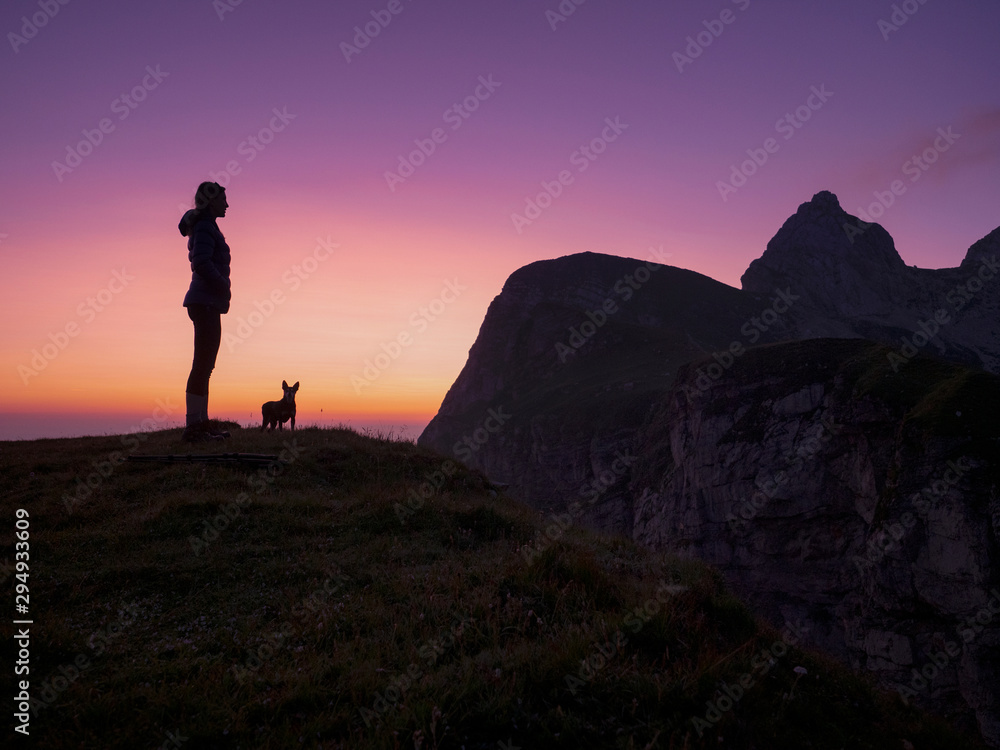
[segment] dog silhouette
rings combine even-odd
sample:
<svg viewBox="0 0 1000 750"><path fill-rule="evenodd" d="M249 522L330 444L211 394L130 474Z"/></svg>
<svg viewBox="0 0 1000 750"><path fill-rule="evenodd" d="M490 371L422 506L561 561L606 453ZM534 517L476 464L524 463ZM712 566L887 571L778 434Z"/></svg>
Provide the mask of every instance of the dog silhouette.
<svg viewBox="0 0 1000 750"><path fill-rule="evenodd" d="M276 425L281 430L285 422L290 420L290 429L294 431L296 410L295 395L299 387L299 381L290 387L283 379L282 386L284 392L283 399L276 401L270 401L261 405L263 422L261 432L266 428L271 432Z"/></svg>

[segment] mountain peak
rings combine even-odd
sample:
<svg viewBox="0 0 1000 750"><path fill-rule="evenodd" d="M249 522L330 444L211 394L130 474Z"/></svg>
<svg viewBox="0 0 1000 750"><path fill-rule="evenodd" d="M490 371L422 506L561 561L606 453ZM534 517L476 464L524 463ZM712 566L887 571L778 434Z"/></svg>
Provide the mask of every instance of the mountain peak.
<svg viewBox="0 0 1000 750"><path fill-rule="evenodd" d="M1000 256L1000 227L994 230L971 246L961 264L961 268L972 268L988 261L992 264L996 262L997 256Z"/></svg>
<svg viewBox="0 0 1000 750"><path fill-rule="evenodd" d="M769 242L763 255L751 263L741 279L743 290L756 294L771 294L775 288L790 286L803 290L819 307L850 314L855 302L891 299L892 286L897 277L906 271L906 266L896 250L891 235L877 223L866 223L846 212L833 192L824 190L815 194L811 200L800 205Z"/></svg>
<svg viewBox="0 0 1000 750"><path fill-rule="evenodd" d="M824 213L836 215L846 213L841 207L838 199L836 195L829 191L824 190L815 194L809 202L801 204L798 212L808 209Z"/></svg>

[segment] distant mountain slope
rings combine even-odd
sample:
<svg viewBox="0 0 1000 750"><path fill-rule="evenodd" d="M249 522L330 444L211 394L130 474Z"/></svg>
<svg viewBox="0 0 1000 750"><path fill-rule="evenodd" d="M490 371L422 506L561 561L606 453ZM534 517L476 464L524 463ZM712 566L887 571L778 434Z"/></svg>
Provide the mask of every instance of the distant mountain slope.
<svg viewBox="0 0 1000 750"><path fill-rule="evenodd" d="M709 351L728 348L734 340L749 344L790 336L784 316L756 325L750 322L781 299L748 294L694 272L617 257L586 253L576 256L534 263L513 273L489 309L467 363L418 442L479 467L496 481L516 483L521 498L543 507L554 493L563 495L590 473L589 443L605 430L615 434L635 427L650 397L670 384L678 366ZM502 428L490 417L491 409L504 417Z"/></svg>
<svg viewBox="0 0 1000 750"><path fill-rule="evenodd" d="M932 270L906 266L895 249L891 236L879 224L867 224L845 212L831 193L823 191L799 208L773 237L762 257L752 262L741 280L744 291L760 294L787 285L800 291L801 299L790 316L795 320L796 338L860 336L902 348L909 345L920 351L1000 373L1000 228L970 247L960 267Z"/></svg>
<svg viewBox="0 0 1000 750"><path fill-rule="evenodd" d="M419 442L459 457L502 482L515 482L527 501L541 505L587 473L581 447L604 432L634 429L647 395L669 385L679 365L710 354L725 362L731 349L784 340L860 337L897 347L896 369L920 351L1000 373L1000 228L973 246L959 268L930 270L907 267L896 252L891 237L877 224L865 225L842 210L834 195L823 191L798 208L743 276L741 291L694 272L623 258L587 253L533 263L513 273L490 306L467 362ZM615 513L608 520L627 531L628 520ZM500 409L505 429L499 430L489 409Z"/></svg>
<svg viewBox="0 0 1000 750"><path fill-rule="evenodd" d="M780 586L769 590L726 550L738 543L716 529L691 538L678 509L697 506L701 524L716 523L720 500L705 508L698 483L733 470L744 483L779 471L784 449L806 422L773 420L762 406L762 394L794 411L807 403L810 421L833 409L859 434L850 461L823 512L846 512L866 481L864 503L884 509L903 475L932 481L927 464L911 474L907 464L925 453L947 461L960 439L941 432L948 420L913 432L914 403L931 404L971 378L980 384L1000 367L1000 229L974 244L959 268L930 270L906 267L882 226L864 225L841 209L835 196L823 191L797 209L743 276L741 291L689 271L588 253L535 263L514 272L490 307L466 364L418 443L466 461L541 510L563 513L576 505L580 521L654 545L683 549L720 565L732 582L773 619L779 612ZM938 618L944 623L974 605L1000 581L996 552L997 524L979 511L961 510L977 518L961 528L911 536L914 555L942 554L940 536L959 535L968 574L978 582L974 597L948 603L929 592L923 604L934 609L908 623L891 614L890 597L850 625L862 628L884 616L883 631L902 633L914 649ZM965 652L972 675L968 684L935 692L943 709L976 716L985 735L1000 744L999 699L987 686L1000 672L996 645L987 637ZM905 663L878 656L877 635L830 624L816 633L817 642L890 681ZM857 595L873 578L895 580L890 555L882 555L866 580L820 586L813 603L831 619L848 588ZM799 569L781 533L757 550L760 577ZM994 497L991 481L1000 471L991 457L964 480L955 502ZM746 453L734 458L727 440L705 430L719 422L718 414L746 414ZM919 392L920 398L901 412L871 401L873 375L903 393ZM882 531L882 517L867 509L851 517L852 542L836 548L839 555ZM999 387L965 391L961 411L992 413ZM793 383L812 367L835 372L837 383L816 380L804 391ZM680 419L690 431L691 455L670 441ZM789 487L808 500L825 468ZM974 368L968 371L926 365L927 354ZM865 369L840 369L840 357L868 362ZM872 413L850 405L857 393L865 394ZM842 519L820 514L817 522L841 525ZM693 404L687 411L670 411L675 402ZM639 474L655 466L659 477ZM633 283L642 268L643 284Z"/></svg>

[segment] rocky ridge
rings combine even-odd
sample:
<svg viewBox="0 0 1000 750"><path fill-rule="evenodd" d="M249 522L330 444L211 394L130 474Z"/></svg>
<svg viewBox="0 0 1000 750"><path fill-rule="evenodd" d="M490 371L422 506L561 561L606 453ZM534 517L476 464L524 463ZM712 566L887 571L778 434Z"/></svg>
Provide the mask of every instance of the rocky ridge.
<svg viewBox="0 0 1000 750"><path fill-rule="evenodd" d="M1000 603L992 594L1000 584L994 421L968 426L970 413L992 414L1000 365L1000 229L975 243L958 268L930 270L905 266L886 230L846 214L832 194L821 191L789 218L743 277L741 291L684 269L590 253L535 263L514 272L490 307L468 362L419 442L474 466L543 512L567 513L579 522L710 561L760 612L779 625L802 617L812 623L811 641L893 687L913 685L907 696L966 722L975 721L985 738L1000 747L998 700L1000 653L995 630L982 626L968 642L959 624ZM919 690L919 671L935 659L946 664ZM947 402L967 416L958 422L937 407ZM917 508L921 491L942 489Z"/></svg>
<svg viewBox="0 0 1000 750"><path fill-rule="evenodd" d="M915 358L903 373L893 373L883 346L861 340L821 340L789 343L751 350L722 378L703 391L694 386L693 367L683 370L674 388L652 403L648 421L634 434L636 459L627 484L634 503L634 539L648 546L698 558L717 566L754 609L773 622L809 622L811 643L871 674L906 699L931 706L960 723L976 723L986 740L1000 743L1000 486L1000 446L995 425L1000 421L1000 377L923 357Z"/></svg>

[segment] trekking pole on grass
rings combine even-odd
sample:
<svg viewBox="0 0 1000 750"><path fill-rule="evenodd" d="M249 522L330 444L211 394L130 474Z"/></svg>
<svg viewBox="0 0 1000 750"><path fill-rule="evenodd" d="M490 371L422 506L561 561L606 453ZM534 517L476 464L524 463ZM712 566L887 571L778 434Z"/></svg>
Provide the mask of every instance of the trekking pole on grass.
<svg viewBox="0 0 1000 750"><path fill-rule="evenodd" d="M150 461L170 463L181 462L214 463L243 463L263 465L288 463L283 461L276 455L245 453L223 453L219 454L179 454L157 455L128 455L126 460L139 462Z"/></svg>

